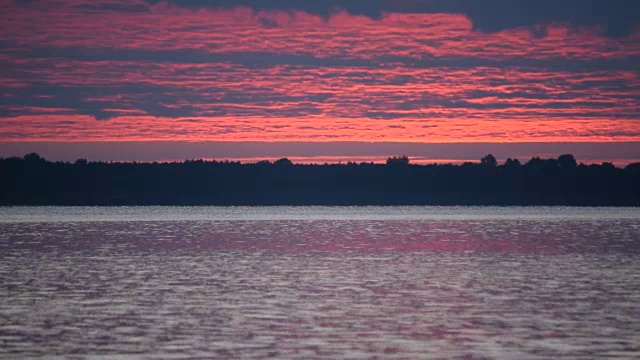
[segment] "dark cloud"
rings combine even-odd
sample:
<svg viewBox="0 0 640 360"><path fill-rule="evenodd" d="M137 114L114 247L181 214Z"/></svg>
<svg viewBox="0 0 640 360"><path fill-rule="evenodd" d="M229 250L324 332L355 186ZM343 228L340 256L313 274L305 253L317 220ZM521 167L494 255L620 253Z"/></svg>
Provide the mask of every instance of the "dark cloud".
<svg viewBox="0 0 640 360"><path fill-rule="evenodd" d="M207 95L170 85L138 84L125 83L118 86L103 87L87 86L68 86L60 87L43 83L33 83L30 87L14 89L10 98L0 98L0 116L12 116L40 114L51 114L50 108L69 109L57 113L88 115L92 116L97 120L107 120L118 116L127 115L127 111L140 111L144 114L153 116L164 117L219 116L263 116L286 117L315 115L323 113L315 104L331 99L332 94L309 94L298 96L283 94L273 90L248 87L242 92L218 89L226 94L219 99L212 99ZM185 100L189 105L177 105ZM202 110L197 105L206 105ZM271 107L278 103L280 107ZM116 101L115 96L120 97Z"/></svg>
<svg viewBox="0 0 640 360"><path fill-rule="evenodd" d="M101 13L110 11L113 12L123 12L136 13L147 12L149 11L148 7L140 4L127 4L125 3L121 4L113 3L103 4L97 3L95 4L84 4L72 6L72 8L91 11Z"/></svg>
<svg viewBox="0 0 640 360"><path fill-rule="evenodd" d="M633 0L461 0L454 1L440 0L334 0L312 1L284 0L174 0L170 2L180 6L195 7L226 7L247 6L258 10L295 9L326 16L338 10L345 10L352 14L363 15L373 18L378 18L385 12L414 13L453 13L466 15L472 20L474 29L486 32L493 32L511 28L528 27L536 36L544 36L546 29L539 24L567 23L577 27L582 26L603 25L606 29L606 34L610 36L627 36L640 22L640 2ZM151 0L150 3L156 3L156 0Z"/></svg>
<svg viewBox="0 0 640 360"><path fill-rule="evenodd" d="M176 100L174 95L177 88L172 86L164 86L140 84L125 84L121 86L104 87L80 86L66 86L62 87L44 83L32 83L29 87L12 90L12 97L4 99L3 104L12 108L9 115L14 116L34 113L33 107L42 109L41 114L48 114L47 108L62 108L74 110L68 114L90 115L99 120L105 120L124 114L106 109L127 108L120 101L112 100L92 100L92 98L125 95L139 99L135 103L136 107L131 109L140 109L152 115L161 116L187 116L192 115L188 108L173 109L159 104L164 101L172 103Z"/></svg>
<svg viewBox="0 0 640 360"><path fill-rule="evenodd" d="M600 58L584 59L550 58L538 59L526 57L511 57L503 59L492 59L479 57L463 56L452 58L439 58L427 57L421 60L397 55L383 55L367 59L360 59L343 56L331 56L319 57L309 54L281 54L258 52L241 52L211 53L199 50L184 49L168 50L122 49L72 47L17 49L7 51L17 56L32 58L46 58L69 59L85 61L121 61L190 64L231 63L251 68L265 68L282 65L317 67L359 67L363 69L362 76L369 76L362 81L377 83L366 70L372 68L393 67L399 64L415 68L434 68L438 67L461 68L493 67L498 68L533 68L553 71L574 72L605 70L637 70L640 59L640 55L612 59ZM411 79L407 77L398 77L388 82L392 84L402 84ZM5 41L0 47L10 47ZM331 74L324 74L323 77L331 77ZM359 73L353 73L354 78Z"/></svg>
<svg viewBox="0 0 640 360"><path fill-rule="evenodd" d="M245 52L211 53L203 51L187 49L167 50L125 49L92 48L80 47L53 47L51 48L35 48L27 50L16 50L13 54L35 58L50 58L69 59L87 61L124 61L166 63L231 63L243 65L250 68L270 67L280 65L323 66L362 66L371 65L370 61L362 59L352 59L341 57L334 57L318 58L312 55L296 54L280 54L257 52Z"/></svg>

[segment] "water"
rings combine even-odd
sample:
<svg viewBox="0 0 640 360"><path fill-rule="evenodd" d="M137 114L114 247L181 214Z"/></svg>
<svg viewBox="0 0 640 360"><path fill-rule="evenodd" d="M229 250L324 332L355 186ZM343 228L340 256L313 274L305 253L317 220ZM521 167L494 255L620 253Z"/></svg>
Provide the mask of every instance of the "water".
<svg viewBox="0 0 640 360"><path fill-rule="evenodd" d="M640 225L639 208L481 207L149 207L93 208L21 207L0 209L0 358L110 357L133 358L390 358L640 358Z"/></svg>

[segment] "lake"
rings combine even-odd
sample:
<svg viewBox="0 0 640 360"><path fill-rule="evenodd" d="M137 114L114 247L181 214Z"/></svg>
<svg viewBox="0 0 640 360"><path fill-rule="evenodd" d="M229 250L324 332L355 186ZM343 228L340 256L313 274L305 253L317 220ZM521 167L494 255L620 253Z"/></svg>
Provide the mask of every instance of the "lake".
<svg viewBox="0 0 640 360"><path fill-rule="evenodd" d="M640 358L640 208L488 207L0 207L0 358L110 357L133 358L427 358Z"/></svg>

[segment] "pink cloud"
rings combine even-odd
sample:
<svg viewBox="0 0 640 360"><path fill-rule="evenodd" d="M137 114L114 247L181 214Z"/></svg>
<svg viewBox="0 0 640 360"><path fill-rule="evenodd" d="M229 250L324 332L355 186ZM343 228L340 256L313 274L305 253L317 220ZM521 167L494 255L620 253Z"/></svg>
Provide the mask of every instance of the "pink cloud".
<svg viewBox="0 0 640 360"><path fill-rule="evenodd" d="M594 26L575 31L563 24L546 25L545 37L535 37L529 29L518 28L489 33L478 32L469 18L458 14L417 14L385 13L378 19L337 11L326 18L301 11L257 10L245 7L188 9L161 2L151 5L143 1L73 1L16 3L0 1L0 40L4 45L0 62L7 71L0 73L0 87L5 105L0 104L0 141L150 140L298 141L405 141L409 142L638 141L640 81L633 65L640 52L640 31L623 38L603 37L601 28ZM147 11L105 11L127 5Z"/></svg>

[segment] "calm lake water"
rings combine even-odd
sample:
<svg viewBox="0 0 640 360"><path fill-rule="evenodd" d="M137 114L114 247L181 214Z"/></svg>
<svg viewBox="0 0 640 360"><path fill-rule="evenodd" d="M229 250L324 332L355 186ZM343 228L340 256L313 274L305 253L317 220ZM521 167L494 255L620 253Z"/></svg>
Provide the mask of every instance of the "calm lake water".
<svg viewBox="0 0 640 360"><path fill-rule="evenodd" d="M484 207L76 207L0 207L0 358L58 357L185 358L506 358L640 358L640 208Z"/></svg>

